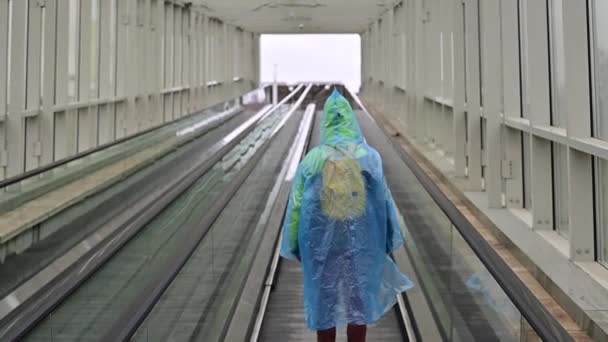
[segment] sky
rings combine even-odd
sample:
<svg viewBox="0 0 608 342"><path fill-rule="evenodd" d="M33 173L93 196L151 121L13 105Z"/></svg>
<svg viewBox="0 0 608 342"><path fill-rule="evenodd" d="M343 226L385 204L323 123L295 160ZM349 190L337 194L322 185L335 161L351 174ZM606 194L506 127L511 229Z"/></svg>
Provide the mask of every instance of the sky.
<svg viewBox="0 0 608 342"><path fill-rule="evenodd" d="M361 83L361 51L359 34L333 34L306 35L301 34L297 35L261 35L261 81L264 83L273 81L273 73L274 65L277 64L278 81L290 83L313 81L339 81L343 83L353 91L358 91Z"/></svg>

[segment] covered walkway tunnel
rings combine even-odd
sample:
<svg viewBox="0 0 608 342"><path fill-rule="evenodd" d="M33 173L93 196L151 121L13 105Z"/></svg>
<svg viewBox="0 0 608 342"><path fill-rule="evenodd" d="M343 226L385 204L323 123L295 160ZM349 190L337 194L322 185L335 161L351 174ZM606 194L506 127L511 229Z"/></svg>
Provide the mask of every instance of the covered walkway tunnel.
<svg viewBox="0 0 608 342"><path fill-rule="evenodd" d="M282 225L297 164L318 143L324 103L335 88L348 98L367 142L381 154L387 183L397 208L405 245L389 255L416 286L396 297L396 305L367 332L370 341L608 341L608 173L606 57L608 50L608 6L601 0L276 0L0 0L0 341L315 341L316 335L306 327L301 264L279 257ZM281 36L297 42L299 34L357 34L360 64L354 73L361 86L339 79L275 79L261 73L265 66L262 38ZM313 76L315 44L309 46L296 70ZM337 56L340 44L324 49L325 56ZM327 62L330 69L345 63L342 57Z"/></svg>

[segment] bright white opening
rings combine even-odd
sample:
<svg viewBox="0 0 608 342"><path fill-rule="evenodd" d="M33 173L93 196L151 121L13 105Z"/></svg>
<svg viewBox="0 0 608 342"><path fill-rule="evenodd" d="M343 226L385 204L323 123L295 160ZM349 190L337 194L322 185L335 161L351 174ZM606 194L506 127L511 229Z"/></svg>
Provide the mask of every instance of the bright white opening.
<svg viewBox="0 0 608 342"><path fill-rule="evenodd" d="M361 43L360 36L356 34L315 34L309 35L299 34L294 35L262 35L260 40L261 56L261 83L273 83L276 64L277 81L292 84L300 82L315 82L322 83L337 82L345 84L351 91L358 92L361 84Z"/></svg>

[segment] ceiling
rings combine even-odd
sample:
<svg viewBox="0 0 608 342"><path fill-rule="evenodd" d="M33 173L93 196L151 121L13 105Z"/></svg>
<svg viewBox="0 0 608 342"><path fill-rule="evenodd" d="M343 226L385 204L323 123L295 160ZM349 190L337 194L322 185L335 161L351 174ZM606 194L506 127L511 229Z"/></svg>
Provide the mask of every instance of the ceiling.
<svg viewBox="0 0 608 342"><path fill-rule="evenodd" d="M365 30L370 24L374 20L391 7L397 1L393 0L193 0L193 4L201 6L206 13L249 31L261 33L359 33Z"/></svg>

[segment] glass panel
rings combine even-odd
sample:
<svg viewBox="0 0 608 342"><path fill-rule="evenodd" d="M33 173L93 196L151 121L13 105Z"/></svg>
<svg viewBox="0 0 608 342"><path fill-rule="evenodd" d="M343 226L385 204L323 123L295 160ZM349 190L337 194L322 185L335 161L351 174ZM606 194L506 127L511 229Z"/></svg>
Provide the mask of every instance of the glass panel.
<svg viewBox="0 0 608 342"><path fill-rule="evenodd" d="M486 268L476 256L464 239L457 231L455 227L454 228L451 258L452 262L451 269L452 274L451 289L454 303L453 312L453 332L454 340L463 341L519 341L521 315L514 305Z"/></svg>
<svg viewBox="0 0 608 342"><path fill-rule="evenodd" d="M27 203L30 207L47 199L46 194L63 186L72 186L73 192L61 201L70 201L80 196L91 187L106 189L58 214L47 220L39 226L39 233L33 239L21 239L18 252L13 249L3 254L0 263L0 298L5 296L37 272L51 263L98 228L81 220L97 215L101 217L109 212L107 206L113 201L107 202L108 197L132 187L161 161L152 163L157 157L173 158L179 155L179 147L195 138L205 139L205 144L212 144L250 117L259 106L254 105L234 118L224 111L224 103L215 107L164 126L118 144L73 161L39 175L33 176L13 185L0 189L0 213L19 210ZM110 187L122 175L143 166L150 166L145 170ZM211 119L217 123L211 123L212 128L219 122L227 123L204 134L204 127L208 127ZM226 110L236 110L234 101L227 104ZM87 178L79 183L87 187L74 188L74 184L83 178ZM65 202L55 202L59 206L66 206Z"/></svg>
<svg viewBox="0 0 608 342"><path fill-rule="evenodd" d="M97 49L99 65L97 73L98 85L98 93L100 98L110 98L114 96L116 91L116 54L117 48L116 43L117 21L117 11L116 0L99 1L100 8L99 17L99 23L97 27L100 31L100 44Z"/></svg>
<svg viewBox="0 0 608 342"><path fill-rule="evenodd" d="M468 103L468 94L467 90L468 86L467 87L469 76L469 70L468 72L469 65L469 61L471 58L471 53L472 53L468 47L470 43L469 44L470 39L470 35L467 31L467 24L468 20L467 13L467 6L464 1L462 6L463 10L463 35L464 57L464 72L465 78L464 76L465 81L463 85L465 90L465 103Z"/></svg>
<svg viewBox="0 0 608 342"><path fill-rule="evenodd" d="M419 284L415 284L421 288L428 302L432 304L431 312L437 328L444 339L451 335L452 325L452 306L453 297L451 291L451 261L453 237L453 229L451 223L428 196L421 187L410 187L413 199L411 205L399 208L405 220L404 238L408 241L406 249L414 267Z"/></svg>
<svg viewBox="0 0 608 342"><path fill-rule="evenodd" d="M419 300L415 301L412 308L414 312L430 311L437 329L445 341L519 341L524 332L521 314L462 236L419 183L414 183L415 179L409 170L401 170L402 181L407 181L406 193L400 195L409 203L404 206L398 196L396 200L406 223L404 232L408 257L411 261L417 278L416 286L421 289L429 309L415 306L421 305Z"/></svg>
<svg viewBox="0 0 608 342"><path fill-rule="evenodd" d="M554 204L555 228L564 238L569 238L568 200L568 170L567 157L568 151L567 147L559 144L553 143L553 172Z"/></svg>
<svg viewBox="0 0 608 342"><path fill-rule="evenodd" d="M484 43L483 34L484 30L481 13L483 13L483 1L478 0L477 3L478 8L477 25L478 43L479 49L478 56L479 86L479 93L480 107L484 107L484 98L485 88L483 85L483 76L484 72L483 68L484 54Z"/></svg>
<svg viewBox="0 0 608 342"><path fill-rule="evenodd" d="M444 341L519 341L522 316L489 272L477 257L457 230L419 184L408 183L408 202L417 203L410 208L399 207L406 223L404 234L407 242L406 250L415 270L418 281L417 286L421 288L428 304L437 328ZM421 309L413 306L414 312Z"/></svg>
<svg viewBox="0 0 608 342"><path fill-rule="evenodd" d="M125 311L140 292L147 285L160 273L159 265L166 265L187 240L197 233L206 214L229 185L271 137L272 133L286 111L275 111L261 123L207 172L148 223L121 249L55 310L54 314L44 320L26 340L43 340L51 336L63 341L77 341L99 337L112 328L112 323ZM213 309L221 305L220 296L230 290L223 299L228 301L237 298L233 288L242 283L231 280L233 265L253 260L251 256L239 258L237 253L245 252L238 242L251 236L256 223L255 216L262 214L265 201L261 200L270 187L260 185L264 181L270 184L274 182L285 152L289 147L291 138L296 135L292 132L281 131L283 140L272 143L273 151L269 150L261 161L255 164L257 173L248 179L240 189L241 196L233 197L228 207L208 231L195 253L158 305L164 305L160 313L161 320L155 322L156 333L185 335L184 327L176 324L180 318L186 322L185 326L193 329L193 334L218 333L222 330L201 331L203 318L215 322L221 312ZM192 324L190 313L204 315L210 312L215 314L202 317L200 325ZM297 128L298 120L291 120L291 128ZM175 167L185 167L193 162L188 159L185 164ZM158 341L188 339L159 338ZM240 270L238 277L246 276L247 272Z"/></svg>
<svg viewBox="0 0 608 342"><path fill-rule="evenodd" d="M40 73L39 84L38 84L40 92L40 96L41 102L44 98L45 78L45 67L46 49L51 47L49 46L54 46L55 42L48 42L46 36L46 23L47 17L46 19L47 14L46 7L41 7L41 21L40 30L41 44L40 59L39 64L40 62ZM50 15L55 15L51 13Z"/></svg>
<svg viewBox="0 0 608 342"><path fill-rule="evenodd" d="M170 3L165 3L165 23L164 40L165 62L164 84L165 88L170 88L173 84L172 74L173 62L173 47L174 49L173 40L173 5Z"/></svg>
<svg viewBox="0 0 608 342"><path fill-rule="evenodd" d="M252 172L211 227L204 239L157 304L131 340L136 341L185 341L192 340L221 341L225 326L230 320L233 308L239 300L241 289L249 274L251 264L255 257L256 248L251 248L260 242L265 232L258 224L266 205L266 199L278 175L283 158L288 150L290 141L297 131L297 120L292 120L277 137Z"/></svg>
<svg viewBox="0 0 608 342"><path fill-rule="evenodd" d="M519 341L522 334L521 314L478 258L458 231L425 192L419 184L408 183L408 193L406 197L413 203L417 203L411 209L400 207L406 223L404 234L407 242L406 251L414 267L418 281L417 286L421 288L438 330L444 341ZM413 312L423 312L422 308L413 307Z"/></svg>
<svg viewBox="0 0 608 342"><path fill-rule="evenodd" d="M500 107L499 108L500 112L504 114L505 110L504 109L504 66L500 66L500 90L499 94L500 94L499 98L500 98L499 103ZM503 64L505 59L504 48L504 39L503 24L501 23L499 26L500 41L499 46L499 50L500 48L499 54L501 57L501 61ZM501 3L499 10L499 18L501 18L501 22L503 19L503 7Z"/></svg>
<svg viewBox="0 0 608 342"><path fill-rule="evenodd" d="M111 5L110 14L111 12L110 21L110 48L107 52L110 59L110 83L112 91L110 95L114 95L116 92L116 74L117 66L116 68L117 54L117 41L116 37L117 33L117 5L116 0L111 0Z"/></svg>

